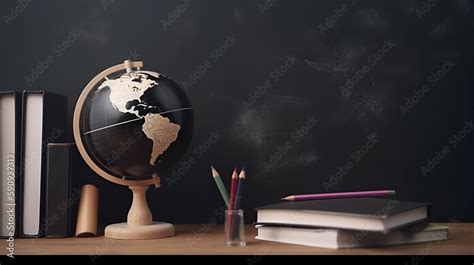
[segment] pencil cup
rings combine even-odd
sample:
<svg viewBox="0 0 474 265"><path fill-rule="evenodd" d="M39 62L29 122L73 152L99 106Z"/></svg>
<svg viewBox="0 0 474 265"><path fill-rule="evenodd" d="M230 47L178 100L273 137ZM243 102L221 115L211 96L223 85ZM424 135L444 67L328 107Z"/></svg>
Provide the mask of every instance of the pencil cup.
<svg viewBox="0 0 474 265"><path fill-rule="evenodd" d="M246 244L245 238L244 223L244 217L243 210L225 210L225 232L224 230L225 237L225 246L245 246Z"/></svg>

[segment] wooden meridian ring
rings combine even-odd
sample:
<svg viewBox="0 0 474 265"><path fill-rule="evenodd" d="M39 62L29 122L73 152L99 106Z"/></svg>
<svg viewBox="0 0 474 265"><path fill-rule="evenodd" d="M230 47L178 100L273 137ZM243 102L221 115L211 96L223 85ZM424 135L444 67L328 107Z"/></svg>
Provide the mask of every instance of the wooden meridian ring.
<svg viewBox="0 0 474 265"><path fill-rule="evenodd" d="M80 95L76 104L73 117L73 133L77 148L82 157L88 166L96 173L102 177L114 183L129 186L148 186L153 185L159 188L160 184L160 177L157 176L150 179L136 181L123 179L117 177L107 172L98 166L91 158L84 146L80 131L80 122L81 114L86 98L99 81L116 72L125 70L128 68L139 68L143 67L143 61L138 61L134 62L126 61L124 63L113 66L103 71L96 76L89 82Z"/></svg>

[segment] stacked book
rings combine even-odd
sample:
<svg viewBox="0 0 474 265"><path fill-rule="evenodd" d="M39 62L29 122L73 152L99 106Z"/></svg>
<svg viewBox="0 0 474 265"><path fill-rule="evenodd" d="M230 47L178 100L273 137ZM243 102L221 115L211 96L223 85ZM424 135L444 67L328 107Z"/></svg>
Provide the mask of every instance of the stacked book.
<svg viewBox="0 0 474 265"><path fill-rule="evenodd" d="M262 207L257 209L257 222L256 226L258 233L255 239L335 249L345 248L394 245L443 240L448 238L448 227L440 225L429 224L430 204L423 203L399 201L391 199L373 198L342 198L338 199L332 199L282 202Z"/></svg>

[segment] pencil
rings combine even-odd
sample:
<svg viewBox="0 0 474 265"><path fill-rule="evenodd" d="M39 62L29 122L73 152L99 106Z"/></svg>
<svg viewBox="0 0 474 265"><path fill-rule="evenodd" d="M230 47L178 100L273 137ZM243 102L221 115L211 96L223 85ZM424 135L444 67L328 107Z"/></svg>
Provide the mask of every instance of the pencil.
<svg viewBox="0 0 474 265"><path fill-rule="evenodd" d="M239 210L240 208L240 207L242 196L244 181L246 176L244 167L242 167L242 169L239 175L238 185L237 186L236 197L234 206L234 210Z"/></svg>
<svg viewBox="0 0 474 265"><path fill-rule="evenodd" d="M245 179L245 169L243 166L242 169L238 177L238 184L236 184L237 188L236 189L235 202L233 208L233 210L240 210L240 204L242 196L243 186L243 182ZM238 218L239 218L237 214L234 214L233 217L231 224L231 234L232 238L236 238L238 234L238 230L239 222Z"/></svg>
<svg viewBox="0 0 474 265"><path fill-rule="evenodd" d="M373 191L364 191L350 192L328 193L315 194L293 195L282 198L282 200L291 201L303 201L307 200L330 199L347 198L368 197L385 197L395 195L395 190L377 190Z"/></svg>
<svg viewBox="0 0 474 265"><path fill-rule="evenodd" d="M231 179L230 203L229 210L234 210L235 198L236 193L238 176L237 173L237 168L234 168L233 173Z"/></svg>
<svg viewBox="0 0 474 265"><path fill-rule="evenodd" d="M231 182L230 201L230 205L228 209L231 211L234 210L235 198L237 187L237 183L238 177L237 172L237 168L235 167L232 174L231 178ZM234 215L229 213L230 217L229 222L229 226L230 228L228 232L228 236L233 239L235 234L234 221L235 217Z"/></svg>
<svg viewBox="0 0 474 265"><path fill-rule="evenodd" d="M215 168L211 165L211 169L213 178L216 183L217 186L223 199L224 200L227 207L228 209L230 205L229 200L229 196L227 191L223 183L219 174Z"/></svg>

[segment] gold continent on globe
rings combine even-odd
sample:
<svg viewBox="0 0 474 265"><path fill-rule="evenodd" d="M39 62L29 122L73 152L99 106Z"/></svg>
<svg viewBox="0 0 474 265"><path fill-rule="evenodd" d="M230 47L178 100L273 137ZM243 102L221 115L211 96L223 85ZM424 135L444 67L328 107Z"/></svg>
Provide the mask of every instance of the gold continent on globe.
<svg viewBox="0 0 474 265"><path fill-rule="evenodd" d="M154 80L147 79L145 73L153 76L159 79L159 74L152 72L132 72L123 75L116 79L105 80L98 89L109 87L111 91L110 96L110 100L114 107L120 111L126 113L130 113L140 117L139 112L135 107L127 107L127 103L137 100L140 102L139 104L145 105L141 98L147 90L159 84ZM144 117L145 121L142 127L142 130L149 139L153 141L152 153L150 155L150 165L155 165L157 159L177 138L180 126L169 121L169 119L164 117L159 114L146 114Z"/></svg>

